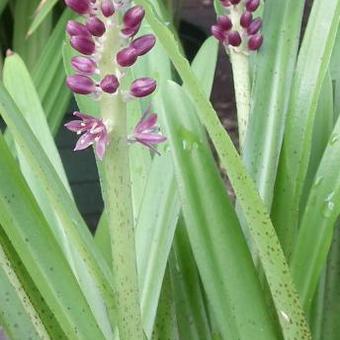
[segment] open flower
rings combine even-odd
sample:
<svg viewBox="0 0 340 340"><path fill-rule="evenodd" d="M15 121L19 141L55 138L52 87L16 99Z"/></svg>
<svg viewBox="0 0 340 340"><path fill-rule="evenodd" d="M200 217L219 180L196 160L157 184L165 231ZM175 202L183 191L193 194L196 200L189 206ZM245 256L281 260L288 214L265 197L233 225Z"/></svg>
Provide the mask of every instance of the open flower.
<svg viewBox="0 0 340 340"><path fill-rule="evenodd" d="M135 143L137 142L147 147L158 154L160 153L155 149L155 145L165 142L167 138L161 134L157 125L157 116L155 113L151 113L148 109L141 119L137 124L134 130L132 135L127 138L130 143Z"/></svg>
<svg viewBox="0 0 340 340"><path fill-rule="evenodd" d="M77 142L74 151L83 150L94 144L96 153L99 159L102 160L105 153L106 147L108 143L108 133L107 128L105 124L102 119L98 119L89 115L83 114L77 111L72 114L81 119L71 121L65 124L65 127L71 131L75 132L79 135L82 134L82 135Z"/></svg>

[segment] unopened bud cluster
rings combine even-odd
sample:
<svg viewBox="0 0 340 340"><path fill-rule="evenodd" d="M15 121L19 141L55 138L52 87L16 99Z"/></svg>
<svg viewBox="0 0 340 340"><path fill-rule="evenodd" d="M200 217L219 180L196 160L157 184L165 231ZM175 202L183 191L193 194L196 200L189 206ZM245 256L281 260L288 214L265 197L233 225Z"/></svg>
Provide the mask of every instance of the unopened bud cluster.
<svg viewBox="0 0 340 340"><path fill-rule="evenodd" d="M72 57L71 64L76 74L67 77L67 86L75 93L82 95L90 95L98 99L102 95L116 95L120 92L124 99L139 98L146 97L156 90L156 82L153 78L144 77L137 79L132 82L128 91L120 91L120 81L126 72L126 68L132 66L138 58L149 52L155 44L156 40L154 34L148 34L135 38L141 26L145 13L141 6L134 6L126 10L126 5L110 0L65 0L66 5L74 11L84 17L84 23L72 20L68 22L66 30L70 38L70 45L82 55ZM99 119L78 113L75 115L83 120L80 124L82 128L76 131L77 123L65 125L73 131L85 134L77 141L82 145L76 145L75 150L80 150L102 141L99 152L97 147L97 154L101 159L105 151L104 142L108 143L107 135L110 131L110 124ZM112 69L116 71L111 74L101 74L100 63L108 32L113 29L120 32L120 44L118 52L112 58ZM97 126L102 126L99 136ZM105 138L101 134L106 134ZM88 128L84 129L85 124Z"/></svg>
<svg viewBox="0 0 340 340"><path fill-rule="evenodd" d="M220 0L225 10L225 15L218 16L216 24L211 27L212 35L225 46L231 48L241 51L255 51L259 49L263 42L263 37L260 31L262 27L262 21L260 17L253 18L255 12L258 8L260 4L260 0Z"/></svg>

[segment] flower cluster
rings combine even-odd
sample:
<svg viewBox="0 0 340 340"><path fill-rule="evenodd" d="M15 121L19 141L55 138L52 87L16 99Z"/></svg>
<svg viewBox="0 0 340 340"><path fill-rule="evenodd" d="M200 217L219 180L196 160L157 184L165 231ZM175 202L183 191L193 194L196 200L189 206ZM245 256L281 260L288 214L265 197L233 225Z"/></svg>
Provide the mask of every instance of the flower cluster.
<svg viewBox="0 0 340 340"><path fill-rule="evenodd" d="M212 35L225 46L231 48L236 48L243 51L255 51L259 49L263 42L263 37L260 31L262 27L262 22L261 18L253 18L253 14L258 8L260 4L260 0L221 0L221 3L225 9L226 15L220 16L217 19L217 23L211 27Z"/></svg>
<svg viewBox="0 0 340 340"><path fill-rule="evenodd" d="M154 79L146 77L138 78L132 82L128 91L124 91L119 88L122 77L126 74L126 69L134 64L138 58L149 52L155 44L156 40L154 34L147 34L136 38L145 14L144 9L140 6L136 6L126 9L126 5L110 0L65 0L66 5L74 11L84 17L84 22L70 20L67 24L66 30L70 38L70 45L82 55L72 57L71 64L75 71L74 75L68 76L66 81L67 85L74 93L82 95L89 95L96 99L103 95L115 95L120 94L125 100L145 97L153 93L157 85ZM106 146L109 141L108 135L112 129L110 122L83 114L75 112L75 116L81 119L69 122L65 126L70 130L82 135L78 141L75 150L82 150L95 143L97 156L102 159L104 155ZM120 33L119 39L120 45L118 52L112 58L112 68L116 70L114 74L102 74L100 66L105 42L109 31L119 29ZM144 142L143 135L134 140L153 149L147 137ZM159 143L165 140L163 136L159 139ZM116 14L122 11L122 15Z"/></svg>

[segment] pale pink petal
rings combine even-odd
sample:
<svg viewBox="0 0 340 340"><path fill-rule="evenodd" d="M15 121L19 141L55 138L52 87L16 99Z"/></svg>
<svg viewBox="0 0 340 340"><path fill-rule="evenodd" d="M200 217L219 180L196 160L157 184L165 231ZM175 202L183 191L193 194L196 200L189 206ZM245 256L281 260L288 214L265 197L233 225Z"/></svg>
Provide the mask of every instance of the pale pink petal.
<svg viewBox="0 0 340 340"><path fill-rule="evenodd" d="M74 150L75 151L83 150L90 146L94 143L94 139L95 137L94 135L87 132L81 136L77 142L75 147Z"/></svg>
<svg viewBox="0 0 340 340"><path fill-rule="evenodd" d="M104 156L106 150L107 140L107 136L103 136L97 141L96 142L96 153L99 159L102 160Z"/></svg>
<svg viewBox="0 0 340 340"><path fill-rule="evenodd" d="M83 132L88 129L87 128L86 125L84 125L83 121L79 120L73 120L63 125L67 128L67 129L73 132L79 133Z"/></svg>
<svg viewBox="0 0 340 340"><path fill-rule="evenodd" d="M165 142L167 138L164 136L159 134L145 133L141 133L139 134L135 133L134 136L138 141L144 141L145 143L152 144L159 144Z"/></svg>
<svg viewBox="0 0 340 340"><path fill-rule="evenodd" d="M137 125L135 129L136 134L137 133L141 133L145 130L151 129L152 128L156 125L157 121L157 115L155 114L151 114L143 118L142 116L142 118Z"/></svg>
<svg viewBox="0 0 340 340"><path fill-rule="evenodd" d="M84 114L80 112L76 111L72 114L77 117L78 117L83 120L88 121L96 121L99 120L94 117L86 114Z"/></svg>

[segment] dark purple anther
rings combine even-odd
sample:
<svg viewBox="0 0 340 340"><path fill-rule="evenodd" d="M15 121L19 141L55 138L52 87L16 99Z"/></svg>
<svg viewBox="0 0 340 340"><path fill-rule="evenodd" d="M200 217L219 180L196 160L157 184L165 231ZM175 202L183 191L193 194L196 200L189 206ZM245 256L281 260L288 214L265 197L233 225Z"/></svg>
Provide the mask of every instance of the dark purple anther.
<svg viewBox="0 0 340 340"><path fill-rule="evenodd" d="M67 24L66 29L67 33L71 36L77 36L75 35L82 36L90 36L90 32L88 30L86 26L78 22L73 20L69 20Z"/></svg>
<svg viewBox="0 0 340 340"><path fill-rule="evenodd" d="M131 85L130 90L130 94L135 97L141 98L149 95L155 91L157 85L155 80L147 77L143 77L134 81Z"/></svg>
<svg viewBox="0 0 340 340"><path fill-rule="evenodd" d="M114 75L106 75L102 80L100 83L100 86L101 88L104 92L112 94L116 92L120 84L119 83L118 78Z"/></svg>
<svg viewBox="0 0 340 340"><path fill-rule="evenodd" d="M90 10L90 4L91 4L90 0L65 0L65 4L74 11L79 14L85 14L89 12Z"/></svg>
<svg viewBox="0 0 340 340"><path fill-rule="evenodd" d="M240 20L240 24L243 28L247 28L251 24L253 17L252 13L248 11L245 11L241 16Z"/></svg>
<svg viewBox="0 0 340 340"><path fill-rule="evenodd" d="M136 39L131 42L130 47L134 48L138 56L141 56L145 54L151 50L154 47L156 40L155 36L152 34L146 34L148 35L144 35Z"/></svg>
<svg viewBox="0 0 340 340"><path fill-rule="evenodd" d="M86 26L90 33L95 36L98 37L100 37L105 33L106 29L104 24L101 20L94 16L91 16L87 21Z"/></svg>
<svg viewBox="0 0 340 340"><path fill-rule="evenodd" d="M252 21L247 29L247 33L250 35L256 34L261 28L262 26L262 20L259 18L257 18Z"/></svg>
<svg viewBox="0 0 340 340"><path fill-rule="evenodd" d="M227 16L218 16L217 19L217 26L218 26L223 30L227 31L231 29L233 25L231 19Z"/></svg>
<svg viewBox="0 0 340 340"><path fill-rule="evenodd" d="M263 42L263 36L259 33L256 34L251 36L248 41L248 47L249 49L254 51L259 49L261 46Z"/></svg>
<svg viewBox="0 0 340 340"><path fill-rule="evenodd" d="M241 37L238 31L230 31L228 34L228 40L229 44L236 47L240 45L242 41Z"/></svg>
<svg viewBox="0 0 340 340"><path fill-rule="evenodd" d="M219 41L222 43L226 43L228 38L227 37L227 32L222 29L221 28L221 27L217 25L213 25L211 28L211 32L214 37Z"/></svg>
<svg viewBox="0 0 340 340"><path fill-rule="evenodd" d="M71 63L73 68L80 73L84 74L91 75L95 73L97 69L97 65L96 62L89 58L81 56L77 56L72 58Z"/></svg>
<svg viewBox="0 0 340 340"><path fill-rule="evenodd" d="M131 8L124 14L123 19L124 26L130 28L135 27L141 23L144 17L145 13L143 7L139 6L135 6Z"/></svg>
<svg viewBox="0 0 340 340"><path fill-rule="evenodd" d="M248 0L246 3L246 9L251 12L252 12L256 11L259 6L260 2L260 0Z"/></svg>
<svg viewBox="0 0 340 340"><path fill-rule="evenodd" d="M85 55L90 55L94 53L95 51L95 44L92 38L91 37L83 36L72 36L71 39L71 46L79 52Z"/></svg>
<svg viewBox="0 0 340 340"><path fill-rule="evenodd" d="M239 4L241 0L229 0L231 4L235 5Z"/></svg>
<svg viewBox="0 0 340 340"><path fill-rule="evenodd" d="M133 27L127 27L122 29L121 31L124 36L129 37L133 37L138 31L141 25L139 24Z"/></svg>
<svg viewBox="0 0 340 340"><path fill-rule="evenodd" d="M131 66L136 62L138 55L136 50L132 47L128 47L121 50L117 53L116 58L118 64L123 67L127 67Z"/></svg>
<svg viewBox="0 0 340 340"><path fill-rule="evenodd" d="M103 14L105 17L109 17L113 15L115 12L115 10L113 2L110 0L103 0L101 4L101 10Z"/></svg>
<svg viewBox="0 0 340 340"><path fill-rule="evenodd" d="M93 80L86 76L82 75L71 75L73 76L68 76L66 82L68 87L75 93L80 94L84 94L84 95L93 93L96 89L96 87L93 81Z"/></svg>

